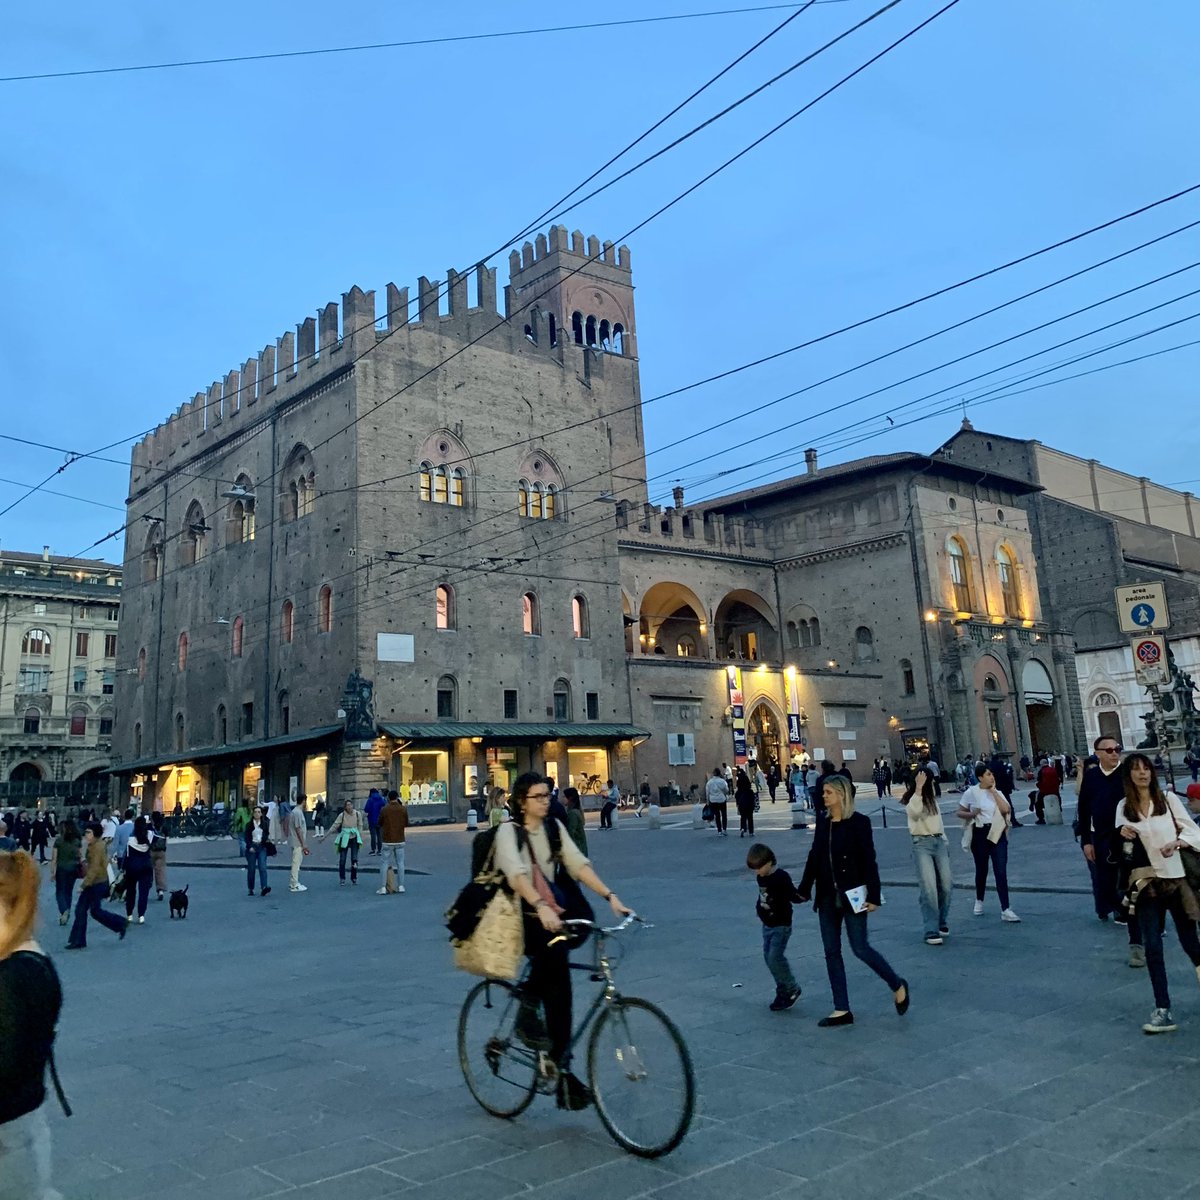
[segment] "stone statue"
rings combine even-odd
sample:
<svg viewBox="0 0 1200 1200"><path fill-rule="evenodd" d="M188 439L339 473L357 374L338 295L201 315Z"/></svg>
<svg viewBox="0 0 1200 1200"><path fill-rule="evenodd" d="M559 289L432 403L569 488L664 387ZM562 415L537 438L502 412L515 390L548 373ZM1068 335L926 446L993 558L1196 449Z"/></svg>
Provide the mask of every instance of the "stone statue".
<svg viewBox="0 0 1200 1200"><path fill-rule="evenodd" d="M373 683L365 678L356 670L349 677L342 698L341 706L345 712L345 740L350 741L372 741L376 736L376 728L372 702L373 698Z"/></svg>

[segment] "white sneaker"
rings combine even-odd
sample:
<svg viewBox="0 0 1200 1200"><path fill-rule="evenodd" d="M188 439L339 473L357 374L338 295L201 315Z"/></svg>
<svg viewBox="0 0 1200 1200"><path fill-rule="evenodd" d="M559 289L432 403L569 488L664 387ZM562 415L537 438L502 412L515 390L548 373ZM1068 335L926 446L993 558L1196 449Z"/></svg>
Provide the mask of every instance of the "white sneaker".
<svg viewBox="0 0 1200 1200"><path fill-rule="evenodd" d="M395 891L399 894L403 894L406 890L404 885L399 885Z"/></svg>
<svg viewBox="0 0 1200 1200"><path fill-rule="evenodd" d="M1177 1026L1169 1009L1163 1008L1156 1008L1148 1022L1143 1025L1143 1031L1147 1034L1155 1034L1175 1031Z"/></svg>
<svg viewBox="0 0 1200 1200"><path fill-rule="evenodd" d="M380 895L384 895L388 894L386 886L376 889L376 894Z"/></svg>
<svg viewBox="0 0 1200 1200"><path fill-rule="evenodd" d="M1014 923L1020 923L1021 919L1011 908L1005 908L1001 914L1001 920L1005 922Z"/></svg>
<svg viewBox="0 0 1200 1200"><path fill-rule="evenodd" d="M144 916L140 916L139 915L137 924L144 924L145 920Z"/></svg>
<svg viewBox="0 0 1200 1200"><path fill-rule="evenodd" d="M304 892L308 890L306 885L300 884L289 885L289 890L293 892Z"/></svg>
<svg viewBox="0 0 1200 1200"><path fill-rule="evenodd" d="M982 901L978 900L974 902L973 913L976 916L982 915L984 910L984 906Z"/></svg>
<svg viewBox="0 0 1200 1200"><path fill-rule="evenodd" d="M134 919L133 914L128 914L126 918L127 924L132 923Z"/></svg>

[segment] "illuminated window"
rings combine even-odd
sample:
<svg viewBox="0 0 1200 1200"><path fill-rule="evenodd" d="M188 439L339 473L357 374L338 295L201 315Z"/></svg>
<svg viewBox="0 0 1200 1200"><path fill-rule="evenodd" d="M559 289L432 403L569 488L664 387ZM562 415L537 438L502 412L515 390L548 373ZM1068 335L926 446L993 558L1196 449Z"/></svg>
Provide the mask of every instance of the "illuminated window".
<svg viewBox="0 0 1200 1200"><path fill-rule="evenodd" d="M997 550L996 559L1004 611L1007 616L1018 618L1022 616L1019 595L1016 564L1012 555L1003 545Z"/></svg>
<svg viewBox="0 0 1200 1200"><path fill-rule="evenodd" d="M294 631L294 603L287 599L283 604L281 614L280 641L285 644L289 644L293 641Z"/></svg>
<svg viewBox="0 0 1200 1200"><path fill-rule="evenodd" d="M947 545L949 555L953 602L955 609L962 612L973 611L970 585L968 553L960 538L955 537L950 539Z"/></svg>
<svg viewBox="0 0 1200 1200"><path fill-rule="evenodd" d="M455 597L453 588L447 584L437 586L435 597L436 628L443 630L451 630L456 629Z"/></svg>
<svg viewBox="0 0 1200 1200"><path fill-rule="evenodd" d="M590 637L590 629L588 607L585 596L578 594L572 598L572 620L574 637L578 639L585 639Z"/></svg>
<svg viewBox="0 0 1200 1200"><path fill-rule="evenodd" d="M541 634L539 605L536 593L528 592L522 596L523 630L526 635L536 636Z"/></svg>
<svg viewBox="0 0 1200 1200"><path fill-rule="evenodd" d="M188 653L188 635L185 631L180 633L178 641L178 670L182 672L186 669Z"/></svg>

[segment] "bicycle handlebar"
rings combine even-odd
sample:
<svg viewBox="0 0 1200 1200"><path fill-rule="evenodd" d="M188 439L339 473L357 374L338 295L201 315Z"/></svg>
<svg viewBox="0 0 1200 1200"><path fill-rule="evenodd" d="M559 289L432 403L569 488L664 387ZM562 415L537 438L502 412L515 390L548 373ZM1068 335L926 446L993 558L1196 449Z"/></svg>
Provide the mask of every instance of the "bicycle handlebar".
<svg viewBox="0 0 1200 1200"><path fill-rule="evenodd" d="M596 932L610 934L622 932L634 924L639 924L647 928L653 927L636 913L631 911L617 926L605 927L592 920L575 918L563 921L564 926L586 927Z"/></svg>

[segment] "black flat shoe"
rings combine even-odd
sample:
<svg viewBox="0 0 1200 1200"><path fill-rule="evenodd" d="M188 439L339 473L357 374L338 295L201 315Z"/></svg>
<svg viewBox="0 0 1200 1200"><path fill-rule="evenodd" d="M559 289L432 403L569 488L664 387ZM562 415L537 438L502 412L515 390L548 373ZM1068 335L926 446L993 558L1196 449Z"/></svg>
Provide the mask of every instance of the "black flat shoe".
<svg viewBox="0 0 1200 1200"><path fill-rule="evenodd" d="M560 1075L557 1090L557 1103L560 1108L576 1111L584 1109L590 1106L592 1102L592 1093L579 1079L569 1072L565 1072Z"/></svg>
<svg viewBox="0 0 1200 1200"><path fill-rule="evenodd" d="M896 1010L899 1015L903 1015L908 1011L911 998L911 992L908 984L906 980L901 980L901 985L904 990L904 996L903 1000L894 1000Z"/></svg>
<svg viewBox="0 0 1200 1200"><path fill-rule="evenodd" d="M818 1027L825 1028L842 1026L846 1026L854 1024L854 1017L852 1012L846 1012L839 1015L833 1015L822 1018L818 1022Z"/></svg>
<svg viewBox="0 0 1200 1200"><path fill-rule="evenodd" d="M86 945L67 943L64 948L67 950L82 950L86 948Z"/></svg>

